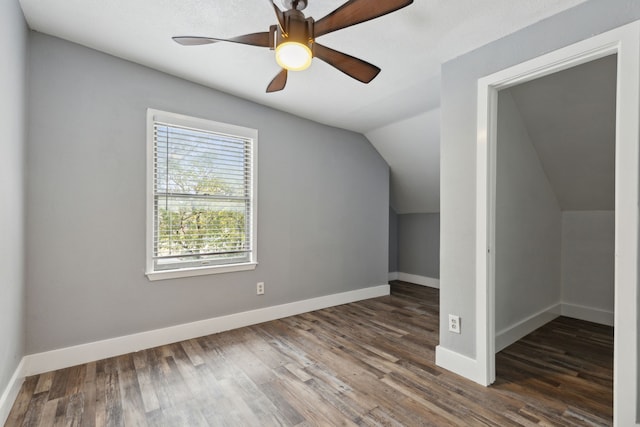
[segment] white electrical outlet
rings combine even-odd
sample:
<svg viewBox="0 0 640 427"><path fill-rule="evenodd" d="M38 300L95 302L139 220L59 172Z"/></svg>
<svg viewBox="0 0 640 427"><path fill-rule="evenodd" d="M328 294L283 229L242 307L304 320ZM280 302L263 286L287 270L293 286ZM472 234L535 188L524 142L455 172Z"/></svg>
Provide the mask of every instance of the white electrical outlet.
<svg viewBox="0 0 640 427"><path fill-rule="evenodd" d="M460 334L461 332L460 316L449 314L449 329L448 327L449 332Z"/></svg>
<svg viewBox="0 0 640 427"><path fill-rule="evenodd" d="M265 289L264 282L259 282L258 281L256 291L257 289L257 295L263 295L265 291Z"/></svg>

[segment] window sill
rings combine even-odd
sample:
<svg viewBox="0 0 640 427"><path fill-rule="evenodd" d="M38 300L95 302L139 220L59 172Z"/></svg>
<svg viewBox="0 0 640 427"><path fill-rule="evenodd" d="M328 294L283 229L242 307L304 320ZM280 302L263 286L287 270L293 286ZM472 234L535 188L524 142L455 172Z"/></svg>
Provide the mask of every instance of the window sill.
<svg viewBox="0 0 640 427"><path fill-rule="evenodd" d="M250 262L246 263L232 264L216 266L211 266L173 270L147 272L146 275L149 280L153 281L189 277L207 275L218 274L242 271L253 270L257 267L257 262Z"/></svg>

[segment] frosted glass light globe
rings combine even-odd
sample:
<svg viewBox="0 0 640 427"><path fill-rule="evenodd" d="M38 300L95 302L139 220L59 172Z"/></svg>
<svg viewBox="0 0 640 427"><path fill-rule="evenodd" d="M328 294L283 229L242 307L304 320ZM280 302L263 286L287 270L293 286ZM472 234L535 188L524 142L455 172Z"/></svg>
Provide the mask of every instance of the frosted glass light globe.
<svg viewBox="0 0 640 427"><path fill-rule="evenodd" d="M312 53L308 46L297 42L284 42L277 46L275 55L277 63L282 67L290 71L301 71L306 69L311 65Z"/></svg>

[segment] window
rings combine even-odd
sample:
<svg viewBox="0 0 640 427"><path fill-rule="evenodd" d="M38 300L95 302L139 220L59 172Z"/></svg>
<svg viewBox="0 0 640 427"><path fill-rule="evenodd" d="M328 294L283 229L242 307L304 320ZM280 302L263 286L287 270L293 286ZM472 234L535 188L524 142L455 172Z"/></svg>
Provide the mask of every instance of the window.
<svg viewBox="0 0 640 427"><path fill-rule="evenodd" d="M255 156L257 141L256 130L149 109L147 116L148 125L147 276L152 280L253 269L256 265L256 213Z"/></svg>

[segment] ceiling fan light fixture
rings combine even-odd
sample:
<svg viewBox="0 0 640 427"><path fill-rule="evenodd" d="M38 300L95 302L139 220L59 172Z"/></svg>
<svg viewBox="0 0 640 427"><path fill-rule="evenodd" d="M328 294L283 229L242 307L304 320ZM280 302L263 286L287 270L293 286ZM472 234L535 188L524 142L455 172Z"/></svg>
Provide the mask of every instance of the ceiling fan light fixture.
<svg viewBox="0 0 640 427"><path fill-rule="evenodd" d="M227 39L207 37L177 36L172 39L182 45L199 45L220 42L228 42L268 48L275 51L275 58L281 69L266 89L267 93L279 91L285 87L289 71L301 71L309 68L314 57L337 69L352 78L366 84L372 81L381 70L374 65L355 57L316 43L316 38L348 27L378 18L401 9L412 4L415 0L348 0L336 9L317 21L312 17L306 17L303 12L309 0L281 0L287 10L283 11L276 5L275 0L269 0L277 18L277 23L270 26L268 31L247 34Z"/></svg>
<svg viewBox="0 0 640 427"><path fill-rule="evenodd" d="M279 44L276 48L275 53L276 61L281 67L290 71L301 71L306 69L311 65L312 57L311 49L306 45L299 42L291 41L287 41Z"/></svg>

